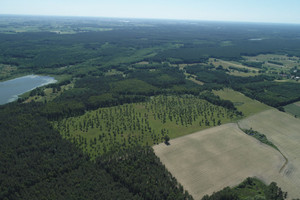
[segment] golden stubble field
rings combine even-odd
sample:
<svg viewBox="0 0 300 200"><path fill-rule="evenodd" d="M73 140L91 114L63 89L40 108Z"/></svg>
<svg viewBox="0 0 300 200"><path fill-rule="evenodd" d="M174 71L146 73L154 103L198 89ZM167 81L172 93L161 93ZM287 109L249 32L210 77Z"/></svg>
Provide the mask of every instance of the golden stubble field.
<svg viewBox="0 0 300 200"><path fill-rule="evenodd" d="M239 123L242 128L252 128L266 135L269 140L274 143L287 158L288 162L280 175L281 176L274 177L275 180L282 189L288 191L289 199L294 198L300 198L300 120L288 114L279 111L274 109L271 109L252 116L243 120Z"/></svg>
<svg viewBox="0 0 300 200"><path fill-rule="evenodd" d="M248 177L255 177L259 178L268 184L277 176L280 176L279 171L285 162L284 158L279 152L272 148L243 133L236 124L231 123L201 131L187 136L174 139L170 141L170 145L160 144L153 147L156 154L160 158L162 162L192 196L196 199L200 199L206 194L211 194L215 191L220 190L227 186L234 186L238 184Z"/></svg>

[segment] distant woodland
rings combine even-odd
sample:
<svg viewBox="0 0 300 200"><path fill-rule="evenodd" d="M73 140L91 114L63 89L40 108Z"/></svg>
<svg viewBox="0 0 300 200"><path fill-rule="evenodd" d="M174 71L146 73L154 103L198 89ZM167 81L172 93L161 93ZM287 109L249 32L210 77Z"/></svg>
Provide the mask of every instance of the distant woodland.
<svg viewBox="0 0 300 200"><path fill-rule="evenodd" d="M262 71L254 76L237 76L230 74L229 70L242 70L233 67L226 69L222 66L216 67L209 64L209 58L220 59L239 62L245 66L262 70L264 63L247 61L243 56L254 56L266 53L281 54L300 57L299 26L199 22L192 24L188 22L148 21L133 20L129 23L105 19L99 20L86 18L70 20L51 18L41 20L32 17L12 19L8 16L0 16L2 20L0 26L0 80L2 81L29 74L37 74L54 76L58 82L34 90L24 95L17 101L0 107L0 199L8 200L19 199L184 199L194 199L162 164L153 151L151 144L165 142L177 136L163 131L147 145L144 133L153 134L153 127L145 120L148 116L128 113L128 124L119 124L118 130L112 129L106 137L97 136L104 140L83 150L84 140L80 144L72 137L66 137L67 129L73 126L62 123L68 119L86 115L99 109L107 109L110 113L118 106L132 105L140 109L140 102L161 110L153 112L152 124L168 125L175 123L182 127L211 127L244 116L236 108L233 102L222 99L211 92L227 87L239 91L247 96L279 109L286 105L300 100L300 90L299 83L295 81L277 82L284 76L279 73L267 73ZM139 127L137 135L123 140L132 141L130 146L125 142L123 148L112 148L113 144L107 138L117 141L122 131ZM229 188L202 199L237 199ZM194 114L189 104L181 105L188 96L198 103L199 112ZM172 98L176 99L172 110L162 101L153 101L157 98ZM279 189L273 185L265 187L267 200ZM108 145L106 150L93 151L97 144ZM290 76L297 77L297 62L293 70L289 69ZM87 118L86 124L89 120L96 123L97 118ZM92 123L81 126L91 129ZM259 41L250 40L254 38L267 38ZM120 119L111 117L105 121ZM201 109L202 102L207 109ZM53 98L47 98L51 94Z"/></svg>

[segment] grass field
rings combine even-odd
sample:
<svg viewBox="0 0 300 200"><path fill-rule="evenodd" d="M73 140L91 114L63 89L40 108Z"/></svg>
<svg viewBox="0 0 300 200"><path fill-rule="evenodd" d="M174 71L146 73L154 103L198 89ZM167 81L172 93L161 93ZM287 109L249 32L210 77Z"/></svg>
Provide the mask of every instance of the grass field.
<svg viewBox="0 0 300 200"><path fill-rule="evenodd" d="M201 131L187 136L171 140L169 146L163 144L155 145L154 148L156 154L166 166L168 169L195 199L201 199L203 195L212 193L220 190L227 186L235 186L242 182L245 178L254 176L261 179L268 184L272 181L272 177L277 176L285 160L281 154L276 150L260 142L253 138L248 136L240 130L236 124L231 123Z"/></svg>
<svg viewBox="0 0 300 200"><path fill-rule="evenodd" d="M260 112L272 108L258 101L247 97L241 93L233 90L231 89L226 88L223 90L214 91L214 95L215 94L219 96L223 99L232 101L236 107L239 111L243 112L244 116L246 117Z"/></svg>
<svg viewBox="0 0 300 200"><path fill-rule="evenodd" d="M210 58L209 60L209 64L211 64L216 67L221 66L219 65L223 66L224 69L228 69L231 71L227 73L235 76L240 76L245 77L258 75L258 71L260 71L256 68L250 67L243 65L240 63L235 62L231 61L226 61L218 59ZM248 73L234 70L230 70L229 68L230 66L235 67L241 69L246 69L250 71Z"/></svg>
<svg viewBox="0 0 300 200"><path fill-rule="evenodd" d="M82 116L70 118L54 123L54 127L58 129L62 135L79 145L82 149L93 157L106 152L114 148L126 148L136 144L145 145L151 145L160 143L164 141L164 137L167 135L171 138L175 138L181 136L200 130L215 126L235 120L237 116L234 111L229 110L219 106L216 106L204 100L191 96L178 97L174 96L158 96L152 98L149 102L130 104L107 108L101 108L95 111L91 111Z"/></svg>
<svg viewBox="0 0 300 200"><path fill-rule="evenodd" d="M39 102L51 101L62 94L66 91L72 89L74 87L74 83L72 83L65 85L61 86L61 90L59 91L53 91L53 89L51 88L46 88L43 90L45 95L43 96L39 95L33 96L29 96L30 92L24 94L22 97L27 97L29 98L25 100L24 103L28 103L32 101Z"/></svg>
<svg viewBox="0 0 300 200"><path fill-rule="evenodd" d="M300 126L300 120L288 114L279 111L274 109L271 109L252 116L239 122L240 126L243 128L252 128L267 136L268 139L277 146L282 153L287 157L288 161L287 165L283 168L281 176L275 178L275 180L281 188L289 193L289 198L300 198L300 192L299 188L300 184Z"/></svg>
<svg viewBox="0 0 300 200"><path fill-rule="evenodd" d="M292 56L294 57L288 57L287 55L267 54L263 54L256 56L252 57L246 56L242 57L247 61L254 62L262 62L265 73L270 74L276 74L281 73L290 74L291 69L295 68L293 67L298 67L299 69L300 63L300 58L298 57ZM286 80L284 77L283 80ZM292 79L287 79L290 80Z"/></svg>
<svg viewBox="0 0 300 200"><path fill-rule="evenodd" d="M73 88L74 88L74 80L72 80L69 84L63 85L61 85L59 90L51 88L43 87L40 88L43 90L44 94L43 96L39 94L33 95L35 96L30 96L31 91L29 91L19 96L22 98L23 98L27 99L23 102L25 103L28 103L33 101L38 102L52 101L54 99L59 96L64 92ZM64 81L72 79L71 78L71 76L67 75L54 75L56 76L51 76L54 77L56 81L57 79L57 83L60 83ZM41 75L43 75L42 73Z"/></svg>
<svg viewBox="0 0 300 200"><path fill-rule="evenodd" d="M196 80L196 77L198 76L191 74L187 73L185 69L185 67L189 66L198 65L202 63L194 63L192 64L176 64L170 65L174 67L179 67L180 70L183 70L185 75L187 79L199 85L204 85L204 83L198 80Z"/></svg>
<svg viewBox="0 0 300 200"><path fill-rule="evenodd" d="M298 57L292 56L294 57L289 57L285 55L269 54L260 54L262 55L254 56L255 57L249 56L243 56L246 60L250 61L259 62L266 62L265 66L280 67L282 66L272 64L270 63L266 63L269 61L276 61L281 63L284 64L285 67L290 68L294 67L295 66L299 65L298 61L300 60Z"/></svg>
<svg viewBox="0 0 300 200"><path fill-rule="evenodd" d="M286 106L284 106L284 108L285 112L286 112L292 115L297 117L298 119L300 116L300 102L295 102L297 103L290 104Z"/></svg>
<svg viewBox="0 0 300 200"><path fill-rule="evenodd" d="M12 72L17 70L17 67L15 66L8 65L4 64L0 64L0 80L4 80L9 77L10 77L10 76Z"/></svg>

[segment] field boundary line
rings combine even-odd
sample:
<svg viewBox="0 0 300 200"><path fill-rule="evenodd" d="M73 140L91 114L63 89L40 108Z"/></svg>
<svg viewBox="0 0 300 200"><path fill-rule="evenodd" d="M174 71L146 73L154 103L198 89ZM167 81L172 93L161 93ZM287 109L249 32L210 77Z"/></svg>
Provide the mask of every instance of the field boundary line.
<svg viewBox="0 0 300 200"><path fill-rule="evenodd" d="M280 168L279 173L281 173L288 163L288 158L280 151L278 147L277 148L277 149L269 145L267 146L269 146L276 150L282 155L285 160L285 161L282 167ZM236 123L239 129L247 135L240 126L239 121Z"/></svg>

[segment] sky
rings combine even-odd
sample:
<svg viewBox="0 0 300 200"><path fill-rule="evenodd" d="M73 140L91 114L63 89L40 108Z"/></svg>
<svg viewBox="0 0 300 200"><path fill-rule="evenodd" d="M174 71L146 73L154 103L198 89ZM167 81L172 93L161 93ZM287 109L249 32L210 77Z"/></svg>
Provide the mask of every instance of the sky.
<svg viewBox="0 0 300 200"><path fill-rule="evenodd" d="M44 15L65 16L84 16L105 17L128 18L182 19L217 21L261 22L282 23L293 23L300 24L300 0L0 0L0 14Z"/></svg>

